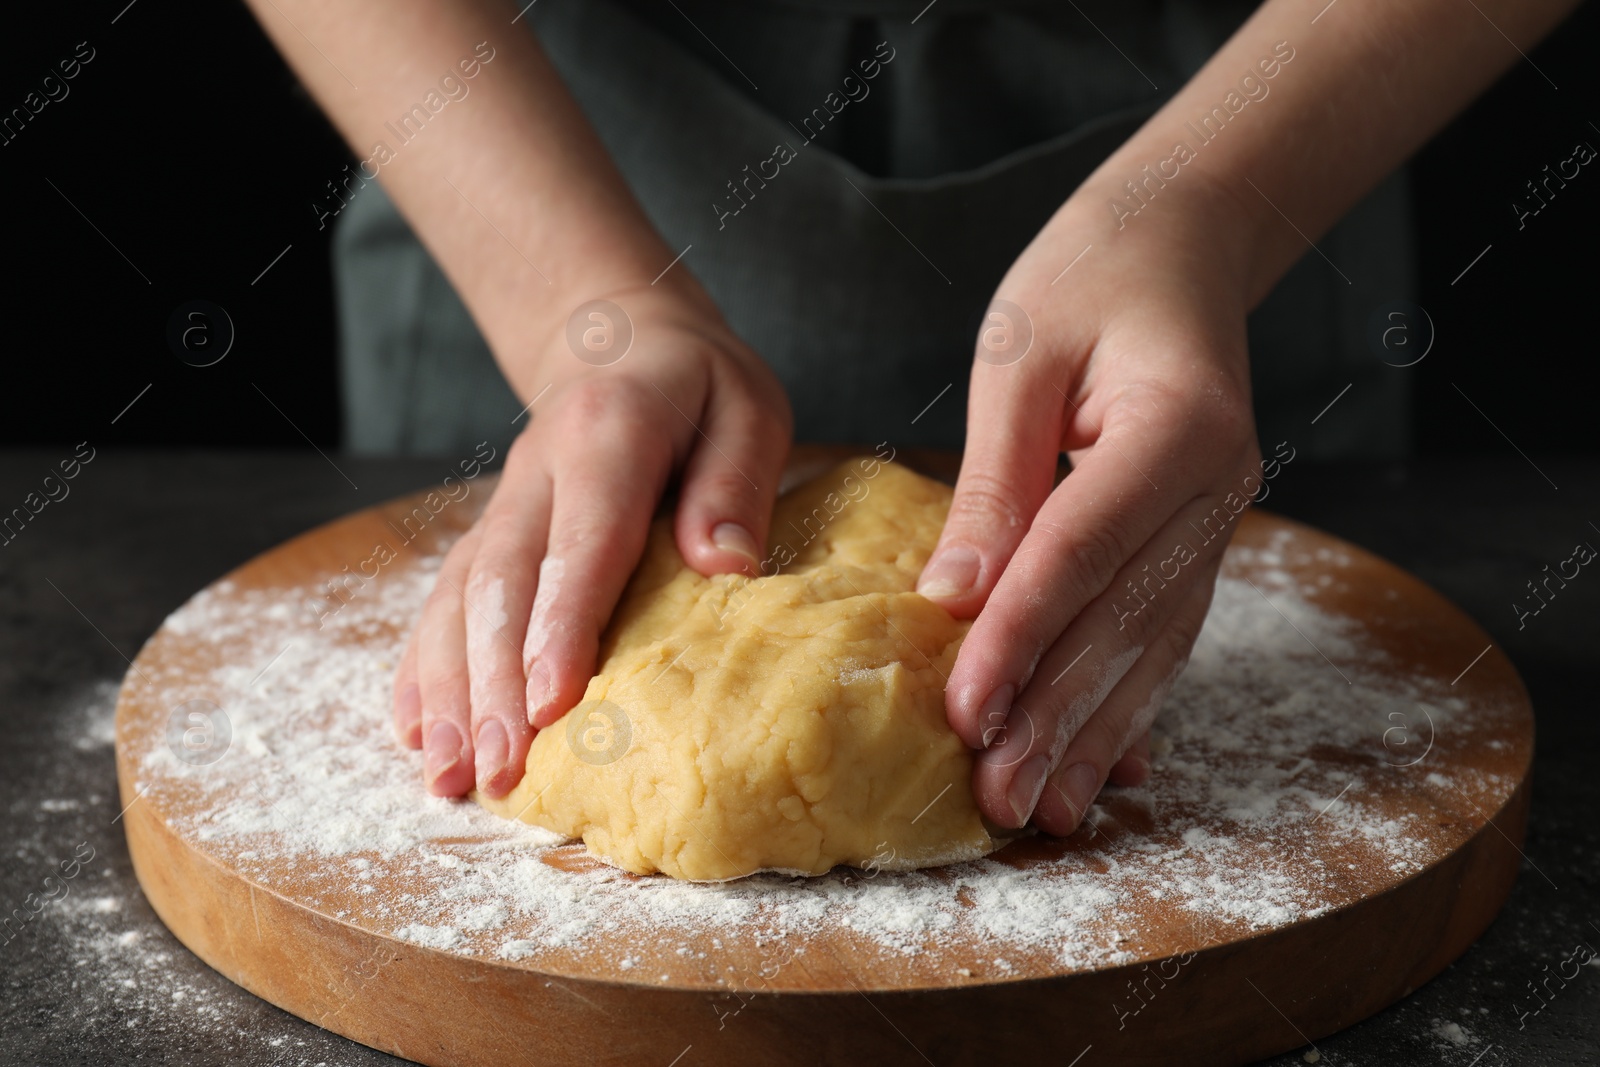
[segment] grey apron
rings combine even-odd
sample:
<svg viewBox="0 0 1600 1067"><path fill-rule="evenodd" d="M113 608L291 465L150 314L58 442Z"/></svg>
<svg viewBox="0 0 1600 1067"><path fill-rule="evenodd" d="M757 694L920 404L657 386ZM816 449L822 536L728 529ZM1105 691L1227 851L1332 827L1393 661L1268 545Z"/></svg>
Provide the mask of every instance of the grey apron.
<svg viewBox="0 0 1600 1067"><path fill-rule="evenodd" d="M1187 2L1036 4L941 0L920 15L926 0L806 0L792 4L698 0L545 0L527 11L528 21L660 232L785 385L795 410L797 439L961 447L972 349L983 312L1005 270L1070 192L1208 58L1249 12L1249 5ZM448 282L374 182L339 217L334 245L347 447L359 453L456 453L486 439L502 448L524 424L515 398ZM1265 450L1284 439L1311 457L1386 458L1403 454L1408 440L1406 376L1368 352L1363 331L1374 307L1411 296L1413 252L1404 172L1382 184L1317 244L1288 274L1248 320L1257 421ZM1311 420L1350 382L1336 418ZM862 79L860 63L878 59L877 77ZM780 144L788 162L771 163Z"/></svg>

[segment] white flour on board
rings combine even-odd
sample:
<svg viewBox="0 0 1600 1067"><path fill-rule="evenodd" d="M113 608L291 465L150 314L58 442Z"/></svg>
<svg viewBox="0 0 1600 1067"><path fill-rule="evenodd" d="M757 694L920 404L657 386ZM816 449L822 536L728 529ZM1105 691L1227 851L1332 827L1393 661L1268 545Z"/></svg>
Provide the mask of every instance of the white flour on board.
<svg viewBox="0 0 1600 1067"><path fill-rule="evenodd" d="M1402 769L1423 740L1393 733L1397 714L1415 724L1422 709L1437 732L1482 714L1438 679L1397 679L1379 670L1386 656L1352 622L1314 606L1319 590L1338 587L1347 556L1317 548L1318 583L1302 588L1282 564L1307 552L1286 532L1254 556L1253 582L1222 578L1206 626L1156 725L1152 780L1142 787L1109 791L1088 815L1106 835L1099 846L1019 868L992 858L933 871L892 874L840 871L812 880L770 874L714 886L635 877L608 868L568 870L546 863L553 835L488 814L472 803L431 798L421 784L421 754L399 747L389 726L390 679L408 626L432 584L440 560L384 575L315 630L320 588L243 591L224 583L201 593L169 618L166 626L187 640L216 644L220 666L208 673L153 677L169 707L200 697L224 707L234 735L227 754L208 766L182 763L159 737L134 752L138 788L163 786L200 801L177 827L257 882L316 907L327 892L360 908L328 909L337 917L443 951L536 962L542 954L586 952L601 933L631 937L680 959L705 959L707 937L752 934L793 944L826 923L877 943L886 958L930 959L1008 974L1019 957L1042 958L1062 967L1108 966L1135 958L1124 947L1140 934L1140 905L1159 900L1203 928L1261 929L1316 915L1358 897L1360 871L1415 872L1443 855L1411 815L1388 818L1373 800L1400 773L1422 782L1425 768ZM1427 771L1432 788L1498 788L1475 772L1445 767ZM945 959L946 945L983 945L987 958ZM1130 829L1132 811L1161 833ZM642 981L659 977L630 954ZM398 863L404 884L382 876Z"/></svg>

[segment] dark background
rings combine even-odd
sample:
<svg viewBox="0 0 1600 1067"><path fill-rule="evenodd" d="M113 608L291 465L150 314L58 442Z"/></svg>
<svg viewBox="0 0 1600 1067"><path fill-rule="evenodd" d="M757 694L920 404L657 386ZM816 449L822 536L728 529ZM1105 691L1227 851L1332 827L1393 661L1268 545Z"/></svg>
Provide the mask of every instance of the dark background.
<svg viewBox="0 0 1600 1067"><path fill-rule="evenodd" d="M111 3L14 6L0 45L0 114L6 114L85 39L96 51L61 101L48 104L0 154L9 275L0 292L8 349L0 444L77 442L94 430L96 443L305 447L306 437L327 449L340 441L328 236L311 207L352 158L278 58L242 4ZM1568 156L1579 139L1600 148L1595 55L1600 16L1592 6L1579 11L1421 152L1413 162L1412 185L1420 232L1420 302L1437 326L1438 342L1416 374L1416 451L1423 455L1510 456L1512 447L1485 417L1529 455L1595 453L1592 324L1596 273L1589 262L1600 226L1600 166L1590 165L1519 233L1511 205L1529 179ZM177 360L166 341L167 323L177 306L197 298L225 307L238 333L231 353L214 367L196 368ZM1450 282L1490 244L1494 247L1455 286ZM115 426L105 427L147 385L152 386Z"/></svg>
<svg viewBox="0 0 1600 1067"><path fill-rule="evenodd" d="M108 722L112 688L132 651L182 599L233 564L310 526L436 478L425 460L339 460L364 489L350 490L305 444L337 445L339 421L327 236L311 207L351 158L238 4L110 3L12 6L0 39L0 116L7 113L85 39L96 51L61 102L49 104L0 155L8 268L0 293L6 344L0 444L50 444L0 455L0 483L27 489L75 444L290 447L305 455L111 450L75 488L78 502L9 547L0 574L0 771L6 862L0 864L0 900L19 901L41 868L86 836L102 856L93 891L118 907L71 921L55 911L9 948L0 971L0 1063L214 1062L267 1067L320 1063L396 1064L253 998L182 950L141 898L121 839L109 736L84 737L86 722ZM1599 148L1594 7L1577 14L1417 156L1411 180L1421 235L1419 296L1441 337L1417 375L1418 451L1435 458L1415 465L1302 469L1276 491L1270 507L1372 548L1435 586L1483 622L1524 673L1540 718L1527 865L1504 912L1470 951L1411 997L1319 1045L1326 1064L1591 1063L1600 987L1589 974L1521 1030L1516 1007L1523 985L1589 935L1600 853L1594 801L1593 655L1600 585L1580 583L1522 631L1509 603L1585 531L1576 511L1596 496L1597 479L1595 457L1593 305L1600 168L1591 165L1519 233L1511 206L1524 184L1584 140ZM184 365L164 339L172 311L193 298L225 306L240 334L229 357L207 369ZM101 940L124 932L163 955L160 967L134 972ZM1554 494L1451 385L1455 382L1564 488ZM1432 1027L1459 1019L1481 1039L1467 1048L1440 1043ZM83 810L50 814L35 807L42 795L86 797ZM1274 1067L1304 1063L1299 1049L1272 1060ZM1489 244L1494 246L1454 287L1450 283Z"/></svg>

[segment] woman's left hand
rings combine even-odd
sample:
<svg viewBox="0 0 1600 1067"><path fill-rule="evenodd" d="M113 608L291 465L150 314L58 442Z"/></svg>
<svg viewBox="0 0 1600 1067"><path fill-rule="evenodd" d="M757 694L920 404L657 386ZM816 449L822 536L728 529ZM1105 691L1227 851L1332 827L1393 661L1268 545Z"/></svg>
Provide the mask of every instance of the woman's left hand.
<svg viewBox="0 0 1600 1067"><path fill-rule="evenodd" d="M947 525L918 588L959 616L977 616L948 680L948 721L978 755L972 784L979 807L995 823L1017 828L1029 820L1054 835L1073 831L1106 781L1137 785L1148 773L1148 730L1202 626L1225 545L1249 499L1260 490L1245 338L1245 263L1228 242L1237 204L1196 173L1188 190L1164 190L1174 209L1126 220L1122 229L1088 182L1049 222L1002 280L980 333L972 373L966 449ZM1060 452L1070 457L1073 471L1052 490Z"/></svg>

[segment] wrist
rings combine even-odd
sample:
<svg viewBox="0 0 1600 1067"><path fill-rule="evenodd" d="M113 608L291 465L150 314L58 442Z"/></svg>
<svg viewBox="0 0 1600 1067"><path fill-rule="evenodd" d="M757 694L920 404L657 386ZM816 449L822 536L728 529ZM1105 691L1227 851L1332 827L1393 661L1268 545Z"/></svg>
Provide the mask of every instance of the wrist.
<svg viewBox="0 0 1600 1067"><path fill-rule="evenodd" d="M1252 305L1257 263L1256 223L1239 200L1210 175L1187 168L1161 186L1152 181L1140 201L1126 187L1145 165L1129 166L1144 154L1125 146L1084 181L1046 224L1004 277L995 295L1036 311L1071 306L1078 317L1089 307L1105 313L1142 294L1182 292L1208 306L1210 314L1242 318Z"/></svg>
<svg viewBox="0 0 1600 1067"><path fill-rule="evenodd" d="M550 385L561 386L571 381L608 370L626 357L630 370L641 370L657 361L675 356L686 349L641 343L648 337L667 335L700 337L705 346L734 350L743 348L704 288L680 263L664 276L636 272L598 273L556 293L544 293L541 304L503 317L493 331L484 331L492 352L516 394L529 401Z"/></svg>
<svg viewBox="0 0 1600 1067"><path fill-rule="evenodd" d="M1134 254L1147 251L1175 262L1203 262L1213 284L1240 295L1248 307L1258 281L1261 233L1260 215L1239 195L1239 188L1250 191L1242 182L1232 182L1204 167L1200 159L1178 164L1169 145L1164 151L1134 140L1106 160L1071 196L1060 215L1088 235L1084 240Z"/></svg>
<svg viewBox="0 0 1600 1067"><path fill-rule="evenodd" d="M654 240L632 244L660 247L633 247L605 256L575 256L579 269L549 269L531 279L490 279L469 301L488 345L515 391L527 400L551 381L563 380L586 370L584 360L576 359L568 335L575 316L580 319L580 341L594 311L606 316L603 328L614 327L631 333L645 322L660 322L663 316L721 324L720 314L709 295L682 262L672 265L672 253ZM608 322L615 314L602 305L614 304L626 321Z"/></svg>

